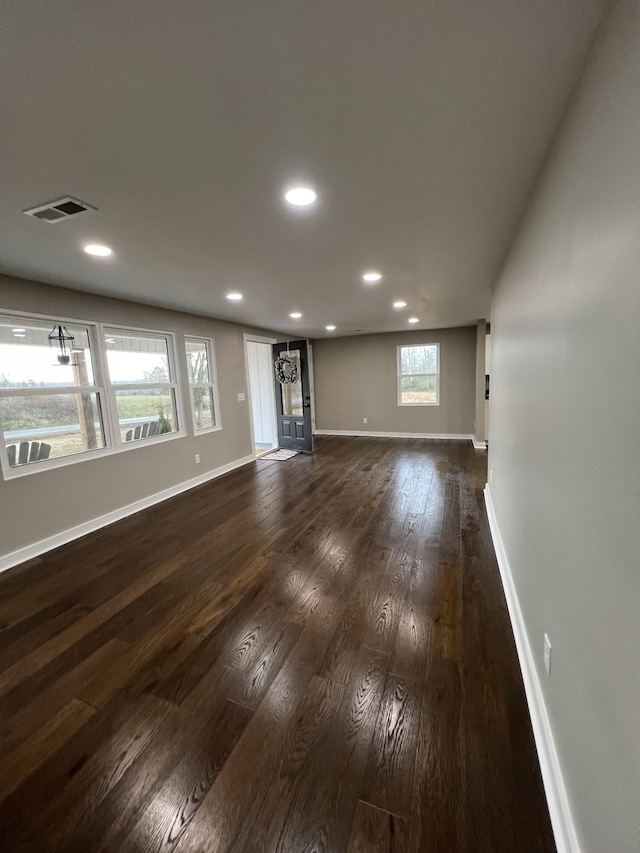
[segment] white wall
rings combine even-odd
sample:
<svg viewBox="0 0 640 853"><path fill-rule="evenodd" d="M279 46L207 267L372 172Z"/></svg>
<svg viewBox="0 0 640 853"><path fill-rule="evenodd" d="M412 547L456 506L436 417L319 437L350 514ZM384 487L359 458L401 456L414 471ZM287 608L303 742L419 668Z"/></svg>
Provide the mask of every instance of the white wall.
<svg viewBox="0 0 640 853"><path fill-rule="evenodd" d="M636 853L640 850L640 89L640 5L637 0L621 0L613 8L587 64L585 74L494 293L491 320L492 337L490 490L539 674L582 850L591 853ZM542 660L544 631L553 642L553 669L548 678Z"/></svg>

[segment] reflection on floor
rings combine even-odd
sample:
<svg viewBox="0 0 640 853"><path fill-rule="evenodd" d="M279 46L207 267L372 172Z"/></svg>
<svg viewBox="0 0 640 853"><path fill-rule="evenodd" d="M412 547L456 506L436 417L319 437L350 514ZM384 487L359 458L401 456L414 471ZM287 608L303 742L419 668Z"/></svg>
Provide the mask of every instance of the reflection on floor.
<svg viewBox="0 0 640 853"><path fill-rule="evenodd" d="M487 458L466 442L320 436L313 454L299 454L285 465L250 464L50 552L0 576L0 848L11 853L291 853L376 853L551 853L555 850L513 636L487 523L483 495Z"/></svg>

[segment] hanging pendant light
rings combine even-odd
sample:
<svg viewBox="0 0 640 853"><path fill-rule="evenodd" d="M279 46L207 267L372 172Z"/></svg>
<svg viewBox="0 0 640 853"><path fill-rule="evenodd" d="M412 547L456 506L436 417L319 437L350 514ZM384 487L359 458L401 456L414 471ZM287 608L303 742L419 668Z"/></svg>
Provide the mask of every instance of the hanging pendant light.
<svg viewBox="0 0 640 853"><path fill-rule="evenodd" d="M54 325L52 332L48 335L49 345L52 347L57 344L59 351L57 355L57 360L60 365L69 365L71 362L71 357L68 349L73 348L75 339L73 335L69 332L65 326L61 325Z"/></svg>

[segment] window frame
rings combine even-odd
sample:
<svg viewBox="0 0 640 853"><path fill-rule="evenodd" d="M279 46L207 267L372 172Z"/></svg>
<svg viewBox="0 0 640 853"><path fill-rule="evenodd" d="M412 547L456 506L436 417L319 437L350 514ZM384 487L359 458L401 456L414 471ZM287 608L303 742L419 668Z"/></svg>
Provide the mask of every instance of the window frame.
<svg viewBox="0 0 640 853"><path fill-rule="evenodd" d="M100 354L103 359L104 383L108 403L107 412L113 437L113 452L129 451L135 448L157 444L187 435L184 423L184 409L181 392L180 374L178 368L176 334L170 331L108 323L99 323L100 337ZM107 347L105 339L108 333L117 333L118 331L138 333L165 337L167 341L167 353L170 381L162 383L112 383L108 367ZM177 429L169 433L138 439L127 442L121 439L121 430L117 406L116 391L137 390L154 387L171 388L174 394L176 425Z"/></svg>
<svg viewBox="0 0 640 853"><path fill-rule="evenodd" d="M145 446L162 443L187 436L182 393L183 384L178 353L176 333L160 329L151 329L108 322L101 322L72 317L0 307L0 316L11 318L85 327L88 332L91 350L94 386L61 386L59 393L97 393L100 404L104 442L104 447L23 465L9 466L3 426L0 422L3 434L0 442L0 467L4 481L116 454ZM163 336L167 339L167 349L170 373L174 380L161 386L171 386L174 391L176 423L177 428L174 432L128 442L121 442L115 390L125 390L129 387L111 383L108 368L105 340L105 329L116 330ZM0 388L0 396L33 396L51 393L51 387L43 388L8 389L4 394Z"/></svg>
<svg viewBox="0 0 640 853"><path fill-rule="evenodd" d="M4 436L4 425L0 422L2 437L0 441L0 466L5 481L43 471L49 470L109 455L114 452L111 424L108 415L107 393L104 381L105 377L101 356L99 324L89 320L1 308L0 316L4 317L83 327L87 329L91 355L94 384L85 386L60 386L35 388L0 389L0 397L29 396L95 393L100 409L104 446L65 456L56 457L30 464L10 466Z"/></svg>
<svg viewBox="0 0 640 853"><path fill-rule="evenodd" d="M397 385L397 405L404 407L413 407L436 406L440 406L440 371L441 367L440 356L440 343L431 341L433 342L416 342L397 345L397 357L396 361L397 373L396 383ZM437 369L435 373L402 373L402 349L414 347L436 347ZM430 377L435 376L436 380L436 397L435 401L416 402L402 402L402 378L409 377Z"/></svg>
<svg viewBox="0 0 640 853"><path fill-rule="evenodd" d="M192 427L194 437L221 430L222 424L218 391L218 385L217 366L215 348L215 340L210 337L184 333L184 350L187 367L187 386L192 419ZM187 344L190 341L205 343L209 373L209 381L204 383L193 383L189 380L188 367ZM210 389L212 400L215 408L216 418L216 423L209 427L197 428L193 400L192 390L196 388L205 388Z"/></svg>

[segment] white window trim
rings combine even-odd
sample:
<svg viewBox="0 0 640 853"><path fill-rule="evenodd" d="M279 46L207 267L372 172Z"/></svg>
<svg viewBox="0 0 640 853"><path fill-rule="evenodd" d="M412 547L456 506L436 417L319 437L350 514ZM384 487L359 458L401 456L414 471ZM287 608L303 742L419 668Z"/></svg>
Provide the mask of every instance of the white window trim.
<svg viewBox="0 0 640 853"><path fill-rule="evenodd" d="M436 406L440 406L440 349L439 342L417 342L413 343L408 343L397 346L397 405L404 407L415 407ZM437 354L437 373L422 373L402 374L401 367L401 350L405 348L419 346L435 346ZM436 400L433 402L403 402L401 380L402 376L435 376L436 378Z"/></svg>
<svg viewBox="0 0 640 853"><path fill-rule="evenodd" d="M115 440L113 444L116 452L128 451L137 448L156 444L186 436L184 413L177 359L176 337L175 333L159 329L149 329L137 326L129 326L113 323L98 323L100 337L100 352L104 359L104 386L109 403L107 407L107 416L110 420L111 430ZM167 352L170 376L174 378L166 383L112 383L109 375L105 342L106 330L117 333L117 330L165 337L167 341ZM145 387L170 387L174 392L176 424L178 428L172 432L148 438L142 438L127 442L121 439L117 405L116 391L145 389Z"/></svg>
<svg viewBox="0 0 640 853"><path fill-rule="evenodd" d="M64 325L81 326L87 329L90 340L94 385L88 386L69 386L62 390L62 386L55 386L54 394L91 392L97 394L101 404L102 424L104 446L61 457L39 461L30 465L10 466L6 449L6 444L3 433L0 443L0 464L5 481L29 475L41 471L45 471L102 457L113 453L113 437L107 415L106 391L102 366L100 359L99 326L95 321L31 312L17 311L10 308L2 308L0 315L50 323L60 323ZM2 396L34 396L52 394L52 388L20 388L7 390Z"/></svg>
<svg viewBox="0 0 640 853"><path fill-rule="evenodd" d="M75 464L90 461L147 446L154 445L186 436L182 389L177 356L176 334L163 330L127 326L116 323L105 323L87 320L81 318L22 311L11 308L0 308L0 315L5 316L87 327L90 339L95 386L69 386L66 393L80 393L86 389L99 394L102 405L102 422L105 446L66 456L43 460L36 463L12 467L9 463L4 436L0 439L0 466L5 481ZM110 393L110 388L121 388L110 384L104 340L104 328L163 335L171 340L168 356L171 371L175 379L170 385L175 386L175 402L178 431L135 441L118 443L113 439L120 434L115 399ZM22 389L9 389L12 396L20 395L29 396L50 393L52 389L26 388Z"/></svg>
<svg viewBox="0 0 640 853"><path fill-rule="evenodd" d="M189 340L205 343L209 370L209 383L192 383L188 381L187 386L191 411L193 435L197 437L209 433L220 431L222 427L222 420L219 401L217 367L215 348L215 339L199 335L184 333L184 350L186 359L186 345ZM193 388L212 388L216 419L216 424L209 427L197 429L196 424L192 392Z"/></svg>

